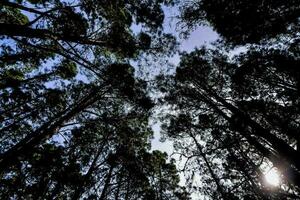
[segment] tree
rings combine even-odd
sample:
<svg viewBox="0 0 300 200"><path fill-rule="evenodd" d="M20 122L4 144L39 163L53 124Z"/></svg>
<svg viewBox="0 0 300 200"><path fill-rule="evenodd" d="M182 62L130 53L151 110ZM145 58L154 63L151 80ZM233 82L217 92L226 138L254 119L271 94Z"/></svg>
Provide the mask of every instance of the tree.
<svg viewBox="0 0 300 200"><path fill-rule="evenodd" d="M33 199L47 199L60 198L75 199L86 198L91 199L95 198L104 199L188 199L188 195L183 188L178 186L179 178L174 163L168 163L166 154L156 151L152 153L148 152L150 147L149 138L152 133L148 125L148 115L142 110L138 109L138 106L134 107L130 113L126 108L128 105L123 104L123 101L102 102L108 105L103 110L103 105L98 104L81 116L75 128L64 129L60 133L64 139L63 145L59 143L44 144L39 147L32 156L27 156L21 159L11 167L9 171L11 175L3 176L1 182L5 183L1 188L1 198L11 197ZM20 181L27 179L25 182Z"/></svg>
<svg viewBox="0 0 300 200"><path fill-rule="evenodd" d="M99 100L100 96L116 90L118 86L110 83L112 79L123 78L121 73L119 77L104 77L114 74L106 74L106 66L113 66L113 63L120 63L119 67L125 66L124 73L128 70L128 59L137 56L139 52L155 51L156 52L169 50L158 46L157 40L161 41L164 36L158 33L162 28L163 13L160 2L146 2L142 5L135 2L99 2L95 4L90 1L83 1L70 3L55 1L23 1L17 2L3 1L1 5L2 14L1 21L1 33L3 41L7 41L2 45L1 60L1 92L2 100L1 105L2 121L1 130L3 138L3 144L0 164L2 169L6 167L20 155L26 152L30 154L30 149L51 137L66 123L74 119L80 113ZM137 35L133 34L129 27L134 23L142 24L146 31L142 32ZM133 87L133 77L127 79L127 73L123 79L130 82L123 82L120 91L125 87ZM85 91L73 99L67 98L67 93L71 94L80 88ZM88 84L84 85L75 77L79 73L84 74L82 78L88 79ZM147 99L131 99L147 105ZM134 95L136 90L128 95ZM147 12L140 11L147 8ZM172 2L162 2L168 4ZM160 39L156 39L159 34ZM131 71L130 76L134 76ZM130 98L136 97L126 96Z"/></svg>
<svg viewBox="0 0 300 200"><path fill-rule="evenodd" d="M300 199L299 116L300 75L299 70L299 3L295 0L282 1L198 0L180 2L169 0L145 0L141 1L101 0L97 1L89 0L62 1L54 0L5 0L0 3L0 195L1 199L123 199L188 200L191 192L209 199L256 199L260 200L283 199ZM200 25L210 25L222 37L210 47L199 47L189 53L181 52L180 62L174 74L163 74L158 76L156 81L145 79L135 71L140 65L147 66L154 62L162 65L160 61L176 52L177 43L174 36L163 32L164 15L163 6L170 6L179 5L180 24L185 26L187 32ZM183 165L181 170L187 179L185 186L180 186L176 162L160 151L151 151L150 139L153 134L148 120L154 116L153 109L168 110L159 114L164 136L174 141L175 154ZM271 168L277 168L281 177L280 185L272 188L264 179L264 173ZM244 50L234 56L228 50L242 45ZM150 67L151 73L156 70Z"/></svg>
<svg viewBox="0 0 300 200"><path fill-rule="evenodd" d="M6 199L14 198L19 199L123 199L188 199L188 193L178 185L178 177L174 163L168 163L166 155L159 152L149 153L149 140L152 133L148 125L149 112L154 105L147 93L147 83L139 78L135 77L135 68L128 63L147 54L164 56L172 52L176 42L172 35L163 33L162 23L164 18L162 5L172 5L172 1L92 1L88 0L78 1L41 1L25 0L23 1L4 1L0 3L0 31L1 39L0 66L0 110L1 114L0 121L1 142L0 155L0 197ZM142 30L131 31L131 25L141 25ZM155 185L158 180L165 187L158 190ZM145 157L152 160L153 171Z"/></svg>
<svg viewBox="0 0 300 200"><path fill-rule="evenodd" d="M231 199L235 198L245 198L249 195L256 199L265 199L273 196L264 192L262 179L261 165L267 162L272 162L285 177L286 184L291 186L293 195L289 198L294 198L294 194L298 195L299 179L299 170L297 162L297 151L294 147L297 127L295 120L298 118L297 103L293 102L296 92L297 79L281 79L290 74L289 70L285 71L283 67L279 67L282 63L273 61L273 51L268 51L269 58L264 59L255 57L252 61L247 60L253 52L252 50L230 61L228 57L217 50L210 50L203 47L192 52L183 54L180 65L177 69L175 76L165 77L159 77L159 86L161 91L165 92L165 101L176 112L170 116L165 125L165 134L172 138L178 138L178 151L188 159L186 166L193 169L190 165L195 166L204 165L208 169L200 175L203 180L206 174L210 174L212 183L216 187L208 189L218 192L213 198ZM290 196L284 191L278 191L272 198L283 198L282 195ZM284 121L283 116L290 121L282 124L274 122L275 119ZM281 87L286 83L278 80L291 80L289 87ZM264 50L260 51L255 55L264 56ZM272 95L275 93L279 95L285 93L281 97ZM290 93L291 88L295 88L294 93ZM279 59L285 64L284 58ZM234 163L235 168L229 163ZM292 76L298 76L294 72ZM291 109L295 111L285 112Z"/></svg>
<svg viewBox="0 0 300 200"><path fill-rule="evenodd" d="M296 0L282 1L275 1L271 0L263 1L256 1L216 0L212 1L206 0L195 0L184 3L181 7L181 18L184 24L185 24L189 27L194 27L198 25L210 25L229 43L235 45L244 45L248 43L258 43L262 40L275 38L278 34L291 32L291 30L295 31L299 30L299 4Z"/></svg>
<svg viewBox="0 0 300 200"><path fill-rule="evenodd" d="M165 121L163 127L166 137L173 139L175 148L185 163L184 168L191 188L195 191L214 199L292 199L299 198L299 175L298 150L299 108L299 74L296 68L299 60L299 39L297 35L299 27L299 4L295 1L218 1L199 0L195 1L183 2L180 7L180 15L181 23L190 31L199 25L211 25L221 36L217 44L210 49L203 47L195 50L190 53L183 52L180 63L174 75L157 77L157 86L161 93L161 101L167 105L172 111L160 118ZM275 189L267 186L263 180L263 169L265 165L270 165L280 171L282 178L281 185ZM234 47L243 45L246 50L231 58L227 51ZM198 185L193 184L196 180L202 180Z"/></svg>

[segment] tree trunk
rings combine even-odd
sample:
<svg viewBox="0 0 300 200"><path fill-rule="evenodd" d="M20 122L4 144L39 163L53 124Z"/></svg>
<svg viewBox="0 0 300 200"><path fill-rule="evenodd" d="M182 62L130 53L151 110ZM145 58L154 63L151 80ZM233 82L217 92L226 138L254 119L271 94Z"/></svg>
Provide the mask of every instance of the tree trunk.
<svg viewBox="0 0 300 200"><path fill-rule="evenodd" d="M49 198L46 199L50 200L57 199L59 198L54 198L61 192L59 191L63 188L62 187L61 183L57 183L55 186L55 187L52 193L49 197Z"/></svg>
<svg viewBox="0 0 300 200"><path fill-rule="evenodd" d="M239 124L234 123L234 121L230 119L230 117L226 114L208 97L201 93L197 93L201 99L211 107L213 108L216 113L217 113L225 119L236 128L236 130L241 136L245 137L248 142L264 156L270 160L278 169L281 169L281 173L286 177L288 178L289 182L293 183L295 185L300 186L300 173L296 170L290 165L291 163L289 159L282 155L281 154L277 155L276 154L272 152L259 142L258 143L257 139L252 136L247 127L243 127L239 126ZM281 164L286 163L285 166ZM224 103L225 100L221 101Z"/></svg>
<svg viewBox="0 0 300 200"><path fill-rule="evenodd" d="M93 160L93 161L87 173L84 177L84 179L82 183L77 187L74 194L72 198L72 200L76 200L80 199L80 197L84 191L85 187L87 184L88 179L90 178L92 174L95 170L95 169L97 162L97 161L101 154L101 150L99 150L94 159Z"/></svg>
<svg viewBox="0 0 300 200"><path fill-rule="evenodd" d="M107 191L109 187L110 182L112 177L112 174L114 167L115 166L111 165L105 181L101 195L99 198L99 200L106 200L107 192Z"/></svg>
<svg viewBox="0 0 300 200"><path fill-rule="evenodd" d="M53 136L65 122L69 121L73 118L79 113L94 103L98 100L99 95L97 95L96 91L92 90L89 94L80 101L70 108L57 115L54 119L47 122L35 131L27 136L18 143L12 147L12 148L0 155L0 173L4 170L19 159L19 157L25 156L31 154L35 147L43 141Z"/></svg>
<svg viewBox="0 0 300 200"><path fill-rule="evenodd" d="M224 192L223 188L220 183L219 180L215 174L213 170L210 165L209 161L207 159L205 154L203 153L201 145L199 144L197 140L193 134L190 134L190 136L193 140L196 145L198 150L206 165L212 178L214 181L217 187L217 189L219 192L223 200L231 200L227 197L229 196Z"/></svg>
<svg viewBox="0 0 300 200"><path fill-rule="evenodd" d="M300 171L300 162L299 155L296 150L291 147L291 146L281 139L274 135L268 130L253 120L245 113L240 110L236 107L229 103L221 97L214 93L214 92L207 90L209 89L204 89L207 93L213 97L229 110L235 115L247 126L252 127L250 128L254 131L250 132L258 137L262 138L269 142L282 158L286 159L287 161L293 165ZM231 123L236 127L241 126L241 124L239 123L235 123L231 119Z"/></svg>
<svg viewBox="0 0 300 200"><path fill-rule="evenodd" d="M102 46L106 45L106 43L102 41L98 41L89 39L84 37L74 36L59 34L50 31L46 29L41 29L31 28L27 26L23 25L0 23L0 35L13 36L19 36L29 38L49 39L52 40L59 40L68 42L72 42L85 45L95 45Z"/></svg>

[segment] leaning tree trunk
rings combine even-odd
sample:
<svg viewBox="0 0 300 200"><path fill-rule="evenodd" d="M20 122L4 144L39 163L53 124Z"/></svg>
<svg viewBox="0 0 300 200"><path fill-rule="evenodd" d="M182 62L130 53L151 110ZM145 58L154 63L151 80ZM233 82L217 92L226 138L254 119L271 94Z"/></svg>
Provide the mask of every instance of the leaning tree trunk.
<svg viewBox="0 0 300 200"><path fill-rule="evenodd" d="M211 96L219 102L227 109L230 111L241 120L244 124L252 129L253 129L252 134L256 135L257 137L262 138L269 142L272 146L273 149L277 151L280 156L280 157L284 158L292 165L300 171L300 162L297 150L293 148L283 140L274 135L267 129L263 127L255 121L251 119L251 117L247 114L243 112L233 105L229 103L224 99L216 94L212 91L206 88L201 87L202 91L203 89L207 94ZM241 125L240 123L238 124L233 124L236 125ZM235 122L231 122L229 123L233 123Z"/></svg>
<svg viewBox="0 0 300 200"><path fill-rule="evenodd" d="M290 160L290 159L283 156L279 151L279 155L278 155L273 152L272 152L263 145L255 138L250 134L253 134L259 137L259 134L250 132L247 127L243 127L239 125L241 124L236 123L213 102L210 98L198 91L197 93L198 97L206 103L217 113L229 122L235 129L234 131L236 131L247 140L247 142L257 150L264 156L270 160L275 166L281 169L282 169L282 174L286 176L291 183L300 187L300 174L297 169L298 169ZM220 103L226 103L225 107L227 108L232 106L232 110L229 111L241 112L239 110L232 105L228 103L223 99L219 97L218 99L223 101ZM275 137L279 140L283 142L283 141L275 136L271 135L270 137L273 138ZM281 164L285 162L286 163L284 167ZM251 121L255 124L256 122ZM296 168L294 170L293 166ZM257 130L253 128L255 131Z"/></svg>
<svg viewBox="0 0 300 200"><path fill-rule="evenodd" d="M107 193L109 186L112 176L113 168L114 170L114 165L111 165L108 173L106 177L106 178L103 188L101 195L99 198L99 200L104 200L108 199L105 197L107 197Z"/></svg>
<svg viewBox="0 0 300 200"><path fill-rule="evenodd" d="M206 155L203 153L201 145L198 142L194 135L191 132L190 136L193 140L197 147L197 151L198 150L206 165L209 172L217 187L217 189L221 196L223 200L229 200L228 196L225 192L222 185L221 185L219 180L218 178L211 167L211 166L208 160L207 159Z"/></svg>
<svg viewBox="0 0 300 200"><path fill-rule="evenodd" d="M88 181L91 177L94 171L98 169L97 168L96 165L99 158L102 152L103 146L105 145L103 145L101 149L99 149L93 160L89 169L87 173L85 174L84 179L81 184L77 187L72 198L72 200L76 200L80 199L81 196L84 192L85 188L88 183Z"/></svg>
<svg viewBox="0 0 300 200"><path fill-rule="evenodd" d="M27 136L9 150L0 155L0 172L1 172L8 168L12 164L16 162L21 157L30 155L36 146L47 139L53 136L59 129L62 125L73 118L79 113L81 112L89 106L96 102L100 96L98 92L93 89L90 93L79 102L75 103L72 107L58 114L54 119L49 121L45 123L39 128L35 131Z"/></svg>

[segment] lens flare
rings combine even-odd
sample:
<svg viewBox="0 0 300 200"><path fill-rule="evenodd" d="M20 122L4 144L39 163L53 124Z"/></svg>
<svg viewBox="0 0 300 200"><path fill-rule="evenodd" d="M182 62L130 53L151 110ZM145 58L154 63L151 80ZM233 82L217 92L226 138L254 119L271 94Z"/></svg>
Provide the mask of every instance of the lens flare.
<svg viewBox="0 0 300 200"><path fill-rule="evenodd" d="M265 179L266 183L272 186L279 186L280 182L280 176L278 171L274 168L270 169L265 175Z"/></svg>

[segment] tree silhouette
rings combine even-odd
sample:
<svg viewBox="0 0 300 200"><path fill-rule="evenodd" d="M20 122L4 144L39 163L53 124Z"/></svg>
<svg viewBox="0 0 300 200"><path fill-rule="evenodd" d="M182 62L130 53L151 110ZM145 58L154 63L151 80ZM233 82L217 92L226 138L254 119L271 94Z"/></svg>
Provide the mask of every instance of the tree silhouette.
<svg viewBox="0 0 300 200"><path fill-rule="evenodd" d="M188 199L188 193L178 185L179 180L175 164L167 161L167 156L158 151L150 153L150 137L152 133L148 123L149 114L153 104L147 92L147 82L135 77L135 69L129 63L129 59L136 59L144 54L169 54L176 43L174 37L169 34L164 34L162 25L164 17L162 5L171 5L172 1L92 1L88 0L71 2L65 1L4 1L0 3L0 33L1 37L0 68L0 113L1 146L0 163L1 180L0 193L1 199L170 199ZM143 30L135 33L131 30L131 25L141 25ZM161 187L157 189L156 182L161 182Z"/></svg>
<svg viewBox="0 0 300 200"><path fill-rule="evenodd" d="M209 199L242 199L247 200L300 199L299 116L300 73L299 69L299 14L300 4L295 0L278 1L204 0L181 1L163 0L128 0L81 0L69 1L47 0L5 0L0 3L0 181L0 199L101 199L187 200L196 195ZM152 64L161 65L177 51L178 45L175 36L164 32L164 6L176 6L179 10L179 24L186 28L180 32L187 33L202 25L210 26L222 37L210 46L202 46L189 52L180 52L180 61L174 73L159 74L154 81L151 76L158 73ZM152 128L149 122L156 118L162 123L161 132L165 138L174 141L173 158L162 152L151 149ZM280 177L279 185L273 187L266 183L265 172L271 168L277 169ZM137 73L139 65L150 66L150 80ZM236 47L244 47L234 56L231 50ZM180 182L179 172L186 178L184 187Z"/></svg>
<svg viewBox="0 0 300 200"><path fill-rule="evenodd" d="M296 0L282 1L267 0L265 1L253 1L249 0L245 1L227 0L215 0L211 1L207 0L192 0L194 1L183 2L181 8L181 18L184 24L185 24L189 27L193 27L201 24L210 25L229 43L236 45L244 45L248 43L257 43L264 39L269 39L274 38L281 33L286 33L291 31L291 26L298 26L299 10L300 9L299 4Z"/></svg>

